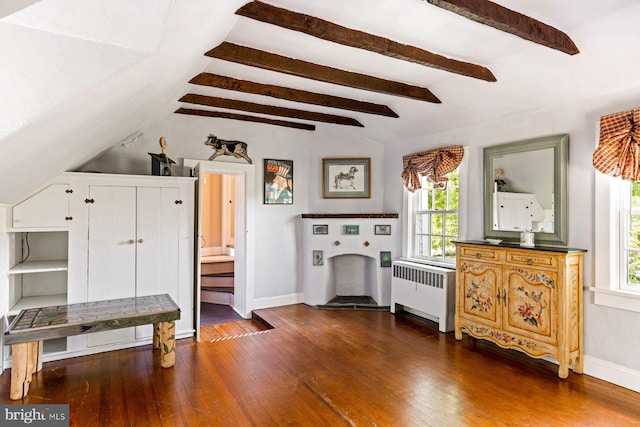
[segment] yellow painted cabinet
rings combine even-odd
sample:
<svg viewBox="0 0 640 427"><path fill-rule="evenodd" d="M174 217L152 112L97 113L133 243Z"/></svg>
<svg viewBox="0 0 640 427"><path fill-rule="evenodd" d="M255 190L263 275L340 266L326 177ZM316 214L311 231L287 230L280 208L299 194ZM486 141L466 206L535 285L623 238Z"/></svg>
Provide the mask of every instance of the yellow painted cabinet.
<svg viewBox="0 0 640 427"><path fill-rule="evenodd" d="M494 328L500 328L502 315L500 308L500 294L502 287L502 277L501 266L480 261L476 262L472 261L468 261L461 264L458 270L458 294L462 294L462 298L459 305L458 315Z"/></svg>
<svg viewBox="0 0 640 427"><path fill-rule="evenodd" d="M536 342L550 344L554 347L558 342L558 310L557 274L552 272L545 272L529 268L517 267L505 267L503 272L504 284L502 299L503 323L502 328L508 333L521 336ZM539 351L547 352L546 346L538 345Z"/></svg>
<svg viewBox="0 0 640 427"><path fill-rule="evenodd" d="M457 246L457 264L455 330L456 339L462 339L462 329L474 337L490 340L502 347L518 349L533 357L553 356L559 363L559 377L567 378L569 365L578 373L582 372L583 359L582 332L582 250L554 248L525 249L514 245L500 246L460 241Z"/></svg>

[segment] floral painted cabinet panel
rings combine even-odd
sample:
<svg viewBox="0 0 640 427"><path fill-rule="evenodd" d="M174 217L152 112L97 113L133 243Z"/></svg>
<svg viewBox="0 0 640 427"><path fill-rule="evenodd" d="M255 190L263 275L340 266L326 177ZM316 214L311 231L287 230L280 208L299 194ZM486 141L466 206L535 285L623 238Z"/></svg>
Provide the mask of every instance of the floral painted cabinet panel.
<svg viewBox="0 0 640 427"><path fill-rule="evenodd" d="M455 338L461 340L463 330L473 337L489 340L502 347L519 349L531 357L553 356L559 363L558 375L562 378L567 378L570 365L575 373L583 373L582 267L583 249L540 247L530 249L511 244L491 245L485 242L457 242Z"/></svg>
<svg viewBox="0 0 640 427"><path fill-rule="evenodd" d="M459 270L459 276L461 280L461 294L462 298L461 311L460 315L472 319L478 320L495 327L500 327L501 323L501 315L500 301L498 297L502 288L502 274L501 267L490 263L467 261L469 262L463 262Z"/></svg>
<svg viewBox="0 0 640 427"><path fill-rule="evenodd" d="M558 292L556 288L557 280L557 274L553 272L541 272L537 270L518 267L507 267L504 272L505 286L503 302L503 330L554 345L557 344L558 319L557 315L558 311Z"/></svg>

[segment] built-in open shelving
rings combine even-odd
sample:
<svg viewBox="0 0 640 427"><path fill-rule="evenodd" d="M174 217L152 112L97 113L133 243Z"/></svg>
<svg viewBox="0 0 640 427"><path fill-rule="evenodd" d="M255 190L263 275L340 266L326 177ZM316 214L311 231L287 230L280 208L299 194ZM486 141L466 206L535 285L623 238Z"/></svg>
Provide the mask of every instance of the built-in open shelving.
<svg viewBox="0 0 640 427"><path fill-rule="evenodd" d="M22 274L35 273L59 271L67 271L68 267L68 260L47 260L45 261L27 261L18 264L11 268L8 272L9 275Z"/></svg>
<svg viewBox="0 0 640 427"><path fill-rule="evenodd" d="M67 304L67 294L56 294L52 295L42 295L22 297L9 309L8 315L17 315L21 310L26 309L56 305L63 305Z"/></svg>
<svg viewBox="0 0 640 427"><path fill-rule="evenodd" d="M68 252L67 247L68 232L64 231L50 232L31 231L11 233L13 253L11 259L13 266L7 272L9 280L9 308L8 315L17 315L21 310L53 305L63 305L67 303L67 293ZM26 261L20 261L26 257Z"/></svg>

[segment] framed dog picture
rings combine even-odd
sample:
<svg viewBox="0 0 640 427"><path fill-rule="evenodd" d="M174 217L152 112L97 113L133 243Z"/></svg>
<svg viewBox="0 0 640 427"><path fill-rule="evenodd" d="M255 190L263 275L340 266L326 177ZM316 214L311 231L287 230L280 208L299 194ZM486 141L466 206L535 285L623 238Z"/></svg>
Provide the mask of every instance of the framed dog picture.
<svg viewBox="0 0 640 427"><path fill-rule="evenodd" d="M323 198L370 198L370 184L371 180L370 173L370 158L325 158L323 161Z"/></svg>

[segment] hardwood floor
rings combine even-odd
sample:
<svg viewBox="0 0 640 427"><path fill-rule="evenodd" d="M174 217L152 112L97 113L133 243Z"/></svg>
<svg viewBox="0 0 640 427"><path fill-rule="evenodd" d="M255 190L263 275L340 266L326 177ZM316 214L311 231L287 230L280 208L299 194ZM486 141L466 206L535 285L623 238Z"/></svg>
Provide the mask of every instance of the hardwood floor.
<svg viewBox="0 0 640 427"><path fill-rule="evenodd" d="M171 369L161 369L157 354L148 346L47 363L34 379L28 398L13 403L69 403L73 426L363 426L618 426L637 425L640 421L640 395L586 375L570 374L567 380L557 378L557 365L545 361L530 359L514 351L502 350L490 343L465 337L457 343L452 334L439 334L436 325L381 311L319 310L302 304L256 311L275 328L269 329L250 321L204 328L201 342L186 338L177 342L176 366ZM0 403L9 403L9 370L0 377Z"/></svg>

